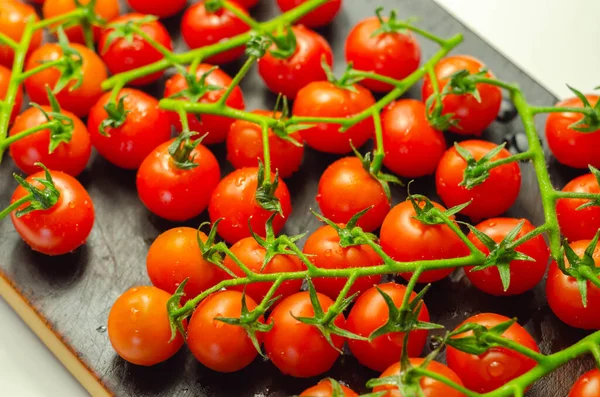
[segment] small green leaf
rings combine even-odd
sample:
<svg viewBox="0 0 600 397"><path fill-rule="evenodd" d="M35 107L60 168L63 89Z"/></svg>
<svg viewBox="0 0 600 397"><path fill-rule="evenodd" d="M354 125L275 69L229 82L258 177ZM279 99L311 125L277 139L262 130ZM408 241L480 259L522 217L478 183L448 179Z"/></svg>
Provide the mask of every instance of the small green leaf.
<svg viewBox="0 0 600 397"><path fill-rule="evenodd" d="M25 180L17 174L12 174L15 179L31 196L27 207L16 211L15 216L18 218L35 211L42 210L47 210L53 207L58 201L60 197L60 192L55 185L50 172L43 164L38 162L34 164L44 169L45 178L34 178L34 180L42 185L45 189L40 189Z"/></svg>

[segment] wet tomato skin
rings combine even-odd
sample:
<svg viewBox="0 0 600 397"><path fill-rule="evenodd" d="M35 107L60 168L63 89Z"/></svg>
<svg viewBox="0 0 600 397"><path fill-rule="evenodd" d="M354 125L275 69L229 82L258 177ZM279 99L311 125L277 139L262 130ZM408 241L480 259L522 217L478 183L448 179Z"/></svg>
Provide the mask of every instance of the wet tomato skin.
<svg viewBox="0 0 600 397"><path fill-rule="evenodd" d="M330 380L324 379L314 386L307 389L300 394L300 397L334 397L334 391ZM341 389L343 393L340 397L360 397L357 393L345 386L340 384Z"/></svg>
<svg viewBox="0 0 600 397"><path fill-rule="evenodd" d="M592 206L578 210L579 207L589 202L589 200L581 199L559 199L556 206L557 215L562 235L570 241L592 239L600 228L600 207ZM563 192L593 193L600 194L600 189L596 177L591 173L577 177L568 183L562 190Z"/></svg>
<svg viewBox="0 0 600 397"><path fill-rule="evenodd" d="M571 389L568 397L600 397L600 370L594 369L582 375L575 383Z"/></svg>
<svg viewBox="0 0 600 397"><path fill-rule="evenodd" d="M313 28L320 27L330 24L342 7L342 0L331 0L318 7L301 18L295 23L303 25ZM277 4L282 12L288 11L298 6L307 1L308 0L277 0Z"/></svg>
<svg viewBox="0 0 600 397"><path fill-rule="evenodd" d="M20 42L28 19L32 17L34 22L38 22L39 18L35 10L32 6L19 1L5 0L0 1L2 9L0 13L0 32L16 42ZM8 45L0 45L0 65L12 70L14 56L14 50ZM40 46L43 38L43 30L38 30L33 33L27 53L27 57L36 49Z"/></svg>
<svg viewBox="0 0 600 397"><path fill-rule="evenodd" d="M140 13L154 15L160 18L164 18L172 16L178 13L184 9L187 3L187 0L172 0L168 1L160 0L127 0L127 1L131 8Z"/></svg>

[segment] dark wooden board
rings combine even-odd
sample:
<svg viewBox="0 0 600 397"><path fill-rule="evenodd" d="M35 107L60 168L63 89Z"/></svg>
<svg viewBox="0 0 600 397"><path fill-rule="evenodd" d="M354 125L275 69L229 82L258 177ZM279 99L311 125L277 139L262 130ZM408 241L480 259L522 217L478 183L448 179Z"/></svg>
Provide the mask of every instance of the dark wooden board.
<svg viewBox="0 0 600 397"><path fill-rule="evenodd" d="M56 258L48 258L33 252L20 240L9 220L0 223L0 273L25 300L46 320L47 324L92 372L110 393L121 396L260 396L281 397L298 393L319 379L300 380L282 376L270 363L258 360L241 372L228 375L215 373L199 365L185 347L169 361L150 369L131 365L117 357L110 345L105 327L110 306L120 294L132 286L149 284L145 269L145 259L148 247L156 236L174 225L150 214L139 201L135 189L135 173L116 168L95 155L80 179L93 198L96 210L96 223L87 245L72 254ZM426 298L433 320L451 328L472 314L491 311L517 317L536 339L544 353L555 352L577 341L584 333L565 326L553 316L546 303L543 285L524 295L512 298L492 298L472 288L459 270L452 277L433 285ZM517 81L534 104L554 104L555 98L538 84L431 0L346 0L343 10L332 25L321 31L334 47L337 73L344 70L343 43L349 29L362 18L373 13L375 7L397 8L403 17L418 16L420 26L438 35L447 37L462 31L466 40L455 53L472 54L482 59L502 80ZM309 212L309 208L319 208L314 199L319 175L336 157L307 150L302 170L287 181L293 196L294 213L284 229L289 235L316 229L320 224ZM591 361L583 359L573 362L535 385L527 395L537 397L566 396L569 387L579 374L592 367ZM529 218L535 225L543 222L542 209L534 173L530 166L522 165L523 179L521 196L508 215ZM379 375L359 366L353 357L345 354L327 375L341 380L363 392L366 380ZM251 72L242 84L248 109L273 108L274 96L267 91L256 73ZM513 150L518 150L523 142L522 127L518 119L503 123L494 123L484 138L499 142L507 140ZM11 175L16 169L8 158L0 167L0 203L7 204L16 185ZM573 173L549 159L553 182L561 188ZM252 12L262 21L278 13L273 0L261 0L261 5ZM415 183L414 191L435 196L431 177ZM221 160L224 174L232 170L225 160L224 147L212 147ZM437 48L434 44L421 40L424 58L431 56ZM173 31L177 31L178 17L166 22ZM394 193L396 202L404 197L404 192L398 188ZM419 97L419 87L413 87L408 96ZM187 223L196 227L206 216ZM162 85L158 84L149 91L160 93ZM224 68L234 74L238 64ZM545 121L541 117L537 124L541 132ZM185 49L180 41L177 47Z"/></svg>

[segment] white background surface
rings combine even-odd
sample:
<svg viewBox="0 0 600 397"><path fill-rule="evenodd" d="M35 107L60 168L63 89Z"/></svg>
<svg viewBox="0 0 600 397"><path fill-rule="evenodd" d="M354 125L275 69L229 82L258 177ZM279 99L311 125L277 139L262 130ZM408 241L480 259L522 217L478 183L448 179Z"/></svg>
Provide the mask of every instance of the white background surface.
<svg viewBox="0 0 600 397"><path fill-rule="evenodd" d="M583 91L589 91L600 84L600 58L595 43L600 34L600 25L597 21L600 10L600 0L436 0L527 72L559 97L569 96L565 81ZM8 306L0 298L0 395L4 397L72 397L85 396L86 392L79 385Z"/></svg>

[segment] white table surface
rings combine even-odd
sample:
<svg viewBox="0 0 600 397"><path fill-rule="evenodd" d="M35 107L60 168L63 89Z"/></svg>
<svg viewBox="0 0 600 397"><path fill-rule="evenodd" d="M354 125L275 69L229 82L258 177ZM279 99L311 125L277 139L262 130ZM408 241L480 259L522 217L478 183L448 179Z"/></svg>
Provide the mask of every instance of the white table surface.
<svg viewBox="0 0 600 397"><path fill-rule="evenodd" d="M600 2L596 0L499 0L436 0L542 84L559 97L569 96L566 82L584 91L589 91L600 84L600 58L593 41L600 36L600 26L597 22L597 17L600 13ZM0 299L0 395L7 397L70 397L87 396L86 392L25 325L4 301Z"/></svg>

